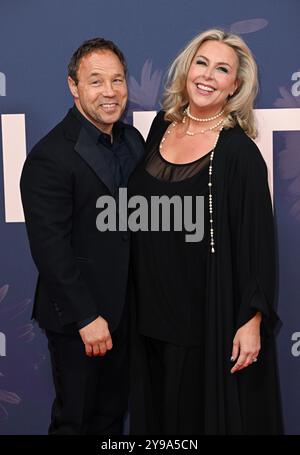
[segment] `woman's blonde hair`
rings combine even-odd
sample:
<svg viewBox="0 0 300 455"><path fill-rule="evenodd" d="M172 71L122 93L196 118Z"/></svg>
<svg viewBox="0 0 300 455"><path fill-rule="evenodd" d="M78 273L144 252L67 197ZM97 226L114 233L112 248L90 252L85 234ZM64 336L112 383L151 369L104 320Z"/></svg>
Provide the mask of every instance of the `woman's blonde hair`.
<svg viewBox="0 0 300 455"><path fill-rule="evenodd" d="M238 58L239 64L237 72L238 86L237 90L228 100L224 108L226 119L224 123L224 128L230 128L238 124L250 137L255 138L257 134L254 118L253 105L258 89L257 66L250 50L242 38L236 35L228 33L220 29L210 29L198 35L191 41L187 45L176 58L172 64L168 72L162 106L166 113L164 119L172 121L181 121L183 117L183 112L189 103L186 86L187 75L192 61L195 56L198 49L205 41L213 40L225 43L234 50Z"/></svg>

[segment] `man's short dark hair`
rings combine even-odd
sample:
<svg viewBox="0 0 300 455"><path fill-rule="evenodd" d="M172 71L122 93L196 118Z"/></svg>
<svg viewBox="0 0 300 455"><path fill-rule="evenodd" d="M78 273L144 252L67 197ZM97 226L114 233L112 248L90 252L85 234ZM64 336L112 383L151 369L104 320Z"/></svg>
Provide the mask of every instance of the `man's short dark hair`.
<svg viewBox="0 0 300 455"><path fill-rule="evenodd" d="M86 41L74 52L68 65L68 76L70 76L77 85L78 83L78 79L77 74L80 63L82 58L87 55L95 51L108 50L114 53L119 59L124 69L124 73L126 74L127 68L125 57L121 51L114 42L105 39L100 37L98 37Z"/></svg>

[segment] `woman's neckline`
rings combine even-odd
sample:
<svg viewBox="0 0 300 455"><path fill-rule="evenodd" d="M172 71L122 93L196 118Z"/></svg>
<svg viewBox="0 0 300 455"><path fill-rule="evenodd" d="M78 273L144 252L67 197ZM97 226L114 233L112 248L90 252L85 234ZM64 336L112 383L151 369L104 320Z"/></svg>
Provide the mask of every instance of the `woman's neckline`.
<svg viewBox="0 0 300 455"><path fill-rule="evenodd" d="M194 164L206 157L213 151L211 150L195 160L189 162L183 163L174 163L164 158L160 152L159 146L158 148L158 153L161 160L168 164L172 166L185 166Z"/></svg>

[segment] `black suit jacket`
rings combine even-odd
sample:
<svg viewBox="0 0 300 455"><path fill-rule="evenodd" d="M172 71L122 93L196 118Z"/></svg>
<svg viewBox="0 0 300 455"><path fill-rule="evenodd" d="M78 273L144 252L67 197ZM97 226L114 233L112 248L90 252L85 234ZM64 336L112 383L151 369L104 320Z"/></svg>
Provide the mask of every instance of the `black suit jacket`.
<svg viewBox="0 0 300 455"><path fill-rule="evenodd" d="M70 110L66 117L47 135L36 145L26 159L21 178L21 192L26 224L32 255L39 273L35 296L33 315L41 327L60 332L75 330L77 322L98 314L108 321L110 331L114 331L119 322L126 296L129 255L129 232L99 232L96 227L96 218L99 212L96 206L96 200L103 195L117 195L117 188L99 148L92 140L86 130ZM144 151L144 141L140 134L134 127L124 124L124 137L137 163L142 156Z"/></svg>

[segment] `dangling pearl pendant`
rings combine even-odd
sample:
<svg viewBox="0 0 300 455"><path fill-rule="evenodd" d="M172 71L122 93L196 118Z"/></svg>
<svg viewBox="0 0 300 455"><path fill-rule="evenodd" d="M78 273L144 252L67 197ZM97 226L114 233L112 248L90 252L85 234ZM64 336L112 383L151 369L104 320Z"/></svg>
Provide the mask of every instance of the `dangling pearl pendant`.
<svg viewBox="0 0 300 455"><path fill-rule="evenodd" d="M221 132L222 128L221 129L217 136L212 150L210 154L209 170L208 174L209 174L208 178L209 196L209 211L210 233L210 241L211 253L215 253L215 246L214 233L213 212L213 206L212 185L212 181L213 163L213 159L216 146Z"/></svg>
<svg viewBox="0 0 300 455"><path fill-rule="evenodd" d="M209 204L209 212L210 234L210 250L213 255L216 251L215 248L214 227L213 214L213 201L212 188L213 162L214 154L220 134L222 130L223 126L222 125L218 133L214 143L213 148L210 154L210 158L209 165L208 174ZM166 139L166 136L170 134L172 130L176 127L177 123L175 120L171 125L166 131L165 135L163 137L159 146L161 152L163 149L163 145ZM220 124L222 123L217 122Z"/></svg>

